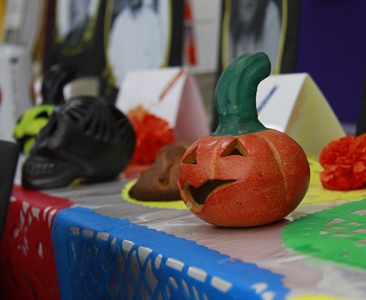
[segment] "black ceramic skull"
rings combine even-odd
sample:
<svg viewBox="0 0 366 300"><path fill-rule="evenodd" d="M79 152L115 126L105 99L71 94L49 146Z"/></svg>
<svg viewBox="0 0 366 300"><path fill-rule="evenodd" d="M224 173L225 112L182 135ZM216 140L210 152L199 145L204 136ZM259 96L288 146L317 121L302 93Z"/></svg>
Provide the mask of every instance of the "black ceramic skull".
<svg viewBox="0 0 366 300"><path fill-rule="evenodd" d="M30 153L22 167L22 185L29 189L42 189L62 187L68 185L75 180L79 179L84 182L97 182L111 180L118 176L128 164L132 156L135 146L135 136L133 127L124 114L113 105L109 104L102 98L89 97L85 96L71 99L55 107L54 111L46 126L42 128Z"/></svg>

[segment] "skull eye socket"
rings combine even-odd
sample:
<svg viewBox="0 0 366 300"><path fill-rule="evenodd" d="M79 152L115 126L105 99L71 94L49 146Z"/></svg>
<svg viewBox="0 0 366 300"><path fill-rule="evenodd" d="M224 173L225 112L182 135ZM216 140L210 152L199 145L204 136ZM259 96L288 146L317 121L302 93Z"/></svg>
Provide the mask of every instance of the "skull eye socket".
<svg viewBox="0 0 366 300"><path fill-rule="evenodd" d="M247 157L248 155L247 151L242 143L237 139L235 139L227 146L221 154L220 157L224 157L236 155Z"/></svg>
<svg viewBox="0 0 366 300"><path fill-rule="evenodd" d="M196 157L198 146L192 150L182 161L182 163L187 164L197 164L197 160Z"/></svg>

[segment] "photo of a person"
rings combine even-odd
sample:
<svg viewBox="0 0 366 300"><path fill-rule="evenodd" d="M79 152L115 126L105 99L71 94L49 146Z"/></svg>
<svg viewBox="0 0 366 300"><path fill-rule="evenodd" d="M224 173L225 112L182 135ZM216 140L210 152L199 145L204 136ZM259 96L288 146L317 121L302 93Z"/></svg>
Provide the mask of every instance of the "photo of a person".
<svg viewBox="0 0 366 300"><path fill-rule="evenodd" d="M230 18L228 22L226 31L227 35L226 43L227 43L225 64L227 65L239 56L247 52L253 53L261 51L265 52L269 56L273 70L276 66L280 43L281 31L281 11L279 1L271 0L231 0L230 14Z"/></svg>
<svg viewBox="0 0 366 300"><path fill-rule="evenodd" d="M108 65L106 49L111 26L112 16L113 1L97 0L54 0L51 7L54 11L55 17L50 19L49 41L49 48L46 52L44 71L56 64L73 65L78 71L78 77L85 77L94 78L95 84L91 90L95 90L97 94L106 98L108 102L114 103L118 91L115 82L110 66Z"/></svg>
<svg viewBox="0 0 366 300"><path fill-rule="evenodd" d="M168 11L169 1L163 0L123 0L125 3L120 3L121 10L116 14L114 18L109 38L108 54L109 62L112 68L118 87L123 82L125 74L130 71L157 68L166 66L166 62L167 52L169 48L168 42L169 24L169 18Z"/></svg>
<svg viewBox="0 0 366 300"><path fill-rule="evenodd" d="M98 13L99 1L97 0L74 0L72 1L57 1L56 14L56 22L58 31L59 39L71 45L79 43L87 33L88 27L90 28L90 22L95 22L97 13Z"/></svg>

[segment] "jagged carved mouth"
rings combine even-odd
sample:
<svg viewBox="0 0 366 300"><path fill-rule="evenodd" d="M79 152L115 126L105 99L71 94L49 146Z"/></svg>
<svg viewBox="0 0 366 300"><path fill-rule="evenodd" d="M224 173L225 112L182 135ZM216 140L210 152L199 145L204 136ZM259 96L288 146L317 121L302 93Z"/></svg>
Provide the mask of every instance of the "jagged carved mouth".
<svg viewBox="0 0 366 300"><path fill-rule="evenodd" d="M194 201L198 204L204 204L209 195L214 191L234 182L236 181L234 180L209 180L205 182L202 185L197 188L189 184L187 190L188 192L191 196Z"/></svg>

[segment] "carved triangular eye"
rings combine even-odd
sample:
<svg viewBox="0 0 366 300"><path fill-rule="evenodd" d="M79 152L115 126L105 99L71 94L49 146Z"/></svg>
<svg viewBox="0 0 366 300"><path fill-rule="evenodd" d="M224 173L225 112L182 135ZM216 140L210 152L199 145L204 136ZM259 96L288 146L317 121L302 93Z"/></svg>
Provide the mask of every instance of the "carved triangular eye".
<svg viewBox="0 0 366 300"><path fill-rule="evenodd" d="M236 139L231 142L221 154L220 156L223 157L235 155L244 156L248 156L247 152L245 148L241 142L237 139Z"/></svg>
<svg viewBox="0 0 366 300"><path fill-rule="evenodd" d="M182 163L187 164L197 164L196 155L198 146L192 150L191 153L188 154L182 161Z"/></svg>

